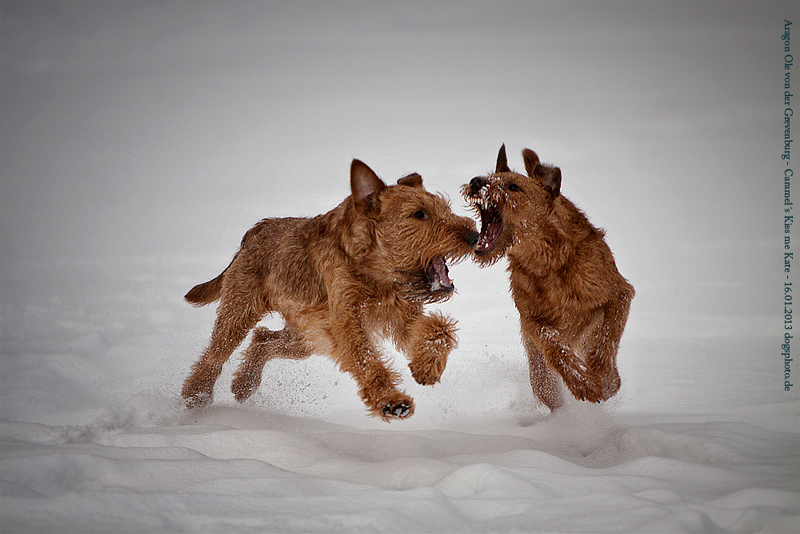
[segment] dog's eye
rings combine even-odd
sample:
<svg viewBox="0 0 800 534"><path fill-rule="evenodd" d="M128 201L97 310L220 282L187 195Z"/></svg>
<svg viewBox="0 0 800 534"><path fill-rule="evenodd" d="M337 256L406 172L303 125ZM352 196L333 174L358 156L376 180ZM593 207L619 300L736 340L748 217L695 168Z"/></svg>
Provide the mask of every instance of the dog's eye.
<svg viewBox="0 0 800 534"><path fill-rule="evenodd" d="M511 183L508 187L509 190L513 192L517 192L521 191L521 188L515 183Z"/></svg>
<svg viewBox="0 0 800 534"><path fill-rule="evenodd" d="M412 216L417 219L421 220L426 219L428 218L428 214L423 210L417 210L419 211L414 212Z"/></svg>

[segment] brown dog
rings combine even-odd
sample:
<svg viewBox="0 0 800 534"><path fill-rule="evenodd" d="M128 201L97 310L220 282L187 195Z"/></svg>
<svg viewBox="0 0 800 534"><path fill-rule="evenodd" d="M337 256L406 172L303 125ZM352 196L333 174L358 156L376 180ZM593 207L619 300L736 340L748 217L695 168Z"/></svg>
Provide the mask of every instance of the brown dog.
<svg viewBox="0 0 800 534"><path fill-rule="evenodd" d="M508 256L512 296L520 315L523 342L529 359L531 384L539 400L553 411L563 404L556 373L561 376L566 386L577 399L598 402L611 398L621 387L616 365L618 347L627 319L634 289L617 270L612 253L604 239L604 232L591 224L585 215L560 193L561 173L559 168L541 164L535 152L525 148L523 155L527 176L513 172L508 168L504 144L499 151L495 174L474 178L462 188L463 194L480 215L482 226L480 239L475 248L475 260L482 265L492 264L504 255Z"/></svg>
<svg viewBox="0 0 800 534"><path fill-rule="evenodd" d="M351 166L351 195L330 212L313 218L265 218L245 234L241 247L228 267L214 280L194 287L184 298L198 306L221 300L210 343L184 384L182 394L190 408L211 402L214 385L226 360L264 315L274 312L282 314L286 327L279 332L257 327L231 387L235 396L241 403L260 385L262 370L267 360L274 358L302 359L314 353L326 353L358 382L359 394L372 414L388 420L410 416L415 409L411 397L397 389L400 374L388 368L376 344L377 337L388 337L408 356L411 372L417 383L431 385L438 382L445 368L448 355L456 345L455 322L438 313L424 314L422 304L449 299L454 290L445 261L461 259L470 253L479 236L471 219L454 215L445 200L426 191L418 173L401 178L396 186L388 186L364 163L355 159Z"/></svg>

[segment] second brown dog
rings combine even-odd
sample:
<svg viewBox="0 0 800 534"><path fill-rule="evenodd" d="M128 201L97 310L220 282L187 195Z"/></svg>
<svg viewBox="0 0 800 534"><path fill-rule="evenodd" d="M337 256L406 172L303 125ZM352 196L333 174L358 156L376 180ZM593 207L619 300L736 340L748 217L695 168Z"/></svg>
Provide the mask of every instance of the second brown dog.
<svg viewBox="0 0 800 534"><path fill-rule="evenodd" d="M482 221L481 238L476 245L475 260L481 264L491 264L505 255L509 260L511 291L520 316L523 343L528 356L531 384L539 400L553 411L563 405L558 376L577 399L598 402L611 398L621 388L616 363L617 352L635 290L618 271L611 251L604 239L604 232L592 225L584 214L571 202L560 194L561 174L560 168L542 164L535 152L526 148L522 153L527 175L512 172L508 166L504 145L498 155L495 173L474 178L462 188L464 196L478 212Z"/></svg>
<svg viewBox="0 0 800 534"><path fill-rule="evenodd" d="M418 173L399 179L397 185L387 186L367 165L356 159L351 164L351 195L331 211L313 218L265 218L246 233L232 262L217 278L193 288L184 298L198 306L220 300L210 343L184 384L182 394L189 408L210 402L224 363L265 314L280 312L286 324L280 332L257 327L231 386L236 399L243 402L260 385L263 366L271 358L302 359L314 353L329 354L341 369L355 377L361 398L371 413L387 420L408 417L415 411L412 398L398 389L399 373L389 369L376 343L379 337L389 337L409 358L409 366L417 383L431 385L439 381L450 353L456 345L454 321L438 313L424 314L423 304L448 299L454 290L445 261L461 259L470 253L479 237L470 218L454 216L445 200L424 190Z"/></svg>

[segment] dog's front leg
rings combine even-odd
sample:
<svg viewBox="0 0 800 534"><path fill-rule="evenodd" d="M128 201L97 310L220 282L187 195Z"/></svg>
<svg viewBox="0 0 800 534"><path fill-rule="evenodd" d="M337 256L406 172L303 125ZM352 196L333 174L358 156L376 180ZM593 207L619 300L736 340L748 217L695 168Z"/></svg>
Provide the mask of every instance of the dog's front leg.
<svg viewBox="0 0 800 534"><path fill-rule="evenodd" d="M597 376L567 344L558 329L543 325L534 325L533 330L533 337L528 333L535 348L543 354L548 364L559 373L570 392L579 400L585 400L596 403L603 400L603 386L601 377Z"/></svg>
<svg viewBox="0 0 800 534"><path fill-rule="evenodd" d="M554 411L562 407L564 403L563 397L559 385L558 376L555 370L548 365L545 356L537 347L535 341L523 333L523 343L528 357L530 381L534 393L540 401L552 411Z"/></svg>
<svg viewBox="0 0 800 534"><path fill-rule="evenodd" d="M333 356L342 370L351 374L358 384L360 396L372 415L378 416L387 421L397 418L404 418L413 414L414 406L412 398L397 389L400 379L399 373L388 368L380 352L369 340L361 322L352 309L345 309L332 314L333 322L331 330L333 335Z"/></svg>
<svg viewBox="0 0 800 534"><path fill-rule="evenodd" d="M457 346L456 331L456 322L440 313L436 312L427 315L421 315L409 327L404 340L399 344L406 352L410 360L409 367L416 382L422 385L432 385L439 382L446 367L448 355Z"/></svg>
<svg viewBox="0 0 800 534"><path fill-rule="evenodd" d="M587 363L592 371L603 377L603 393L602 400L607 400L615 395L620 390L621 382L616 363L619 346L629 312L633 289L610 301L606 304L601 325L591 334L595 337L594 342L587 355Z"/></svg>

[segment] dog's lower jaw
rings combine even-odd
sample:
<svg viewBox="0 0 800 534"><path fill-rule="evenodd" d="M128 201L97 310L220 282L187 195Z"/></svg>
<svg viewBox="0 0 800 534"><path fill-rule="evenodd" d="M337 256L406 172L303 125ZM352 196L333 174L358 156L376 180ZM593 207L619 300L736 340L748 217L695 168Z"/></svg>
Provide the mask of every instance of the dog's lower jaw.
<svg viewBox="0 0 800 534"><path fill-rule="evenodd" d="M452 281L449 277L449 273L445 258L442 256L438 256L433 258L426 268L425 272L429 282L429 288L432 294L442 290L450 292L454 291L454 285Z"/></svg>
<svg viewBox="0 0 800 534"><path fill-rule="evenodd" d="M455 285L449 277L447 264L445 256L436 256L423 267L413 271L401 271L396 274L395 283L398 293L404 298L411 301L427 304L446 301L455 293Z"/></svg>
<svg viewBox="0 0 800 534"><path fill-rule="evenodd" d="M475 245L474 249L476 254L487 254L492 253L505 229L503 222L499 215L492 218L489 222L482 224L482 227L479 241Z"/></svg>

